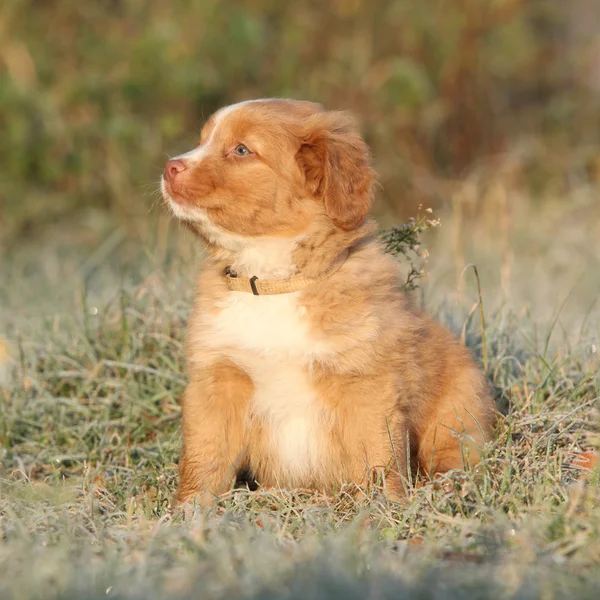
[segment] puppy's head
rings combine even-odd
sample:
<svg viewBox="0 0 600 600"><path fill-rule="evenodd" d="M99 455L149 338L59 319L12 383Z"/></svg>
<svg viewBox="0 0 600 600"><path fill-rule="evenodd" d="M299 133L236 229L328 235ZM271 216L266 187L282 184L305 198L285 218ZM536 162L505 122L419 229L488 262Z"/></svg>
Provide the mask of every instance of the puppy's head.
<svg viewBox="0 0 600 600"><path fill-rule="evenodd" d="M209 118L204 126L196 148L167 162L162 176L162 191L166 202L177 217L195 223L196 229L214 243L219 244L222 235L292 237L307 231L319 216L326 215L335 226L345 230L355 229L363 222L371 204L373 175L368 148L356 130L354 120L344 113L324 111L320 105L307 102L274 99L245 102L221 109Z"/></svg>

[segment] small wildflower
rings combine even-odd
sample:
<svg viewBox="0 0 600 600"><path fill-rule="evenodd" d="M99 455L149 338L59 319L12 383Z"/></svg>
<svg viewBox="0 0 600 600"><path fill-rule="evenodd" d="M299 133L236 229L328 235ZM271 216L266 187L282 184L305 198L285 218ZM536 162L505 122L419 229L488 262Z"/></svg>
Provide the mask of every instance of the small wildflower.
<svg viewBox="0 0 600 600"><path fill-rule="evenodd" d="M410 218L407 223L399 227L395 227L383 233L382 237L386 251L396 256L401 255L407 259L409 263L409 272L403 288L408 291L414 290L417 286L417 280L424 276L424 271L423 266L429 256L428 250L422 248L420 237L422 233L432 228L439 226L441 220L437 219L429 219L419 216L416 218ZM426 209L425 214L431 214L431 209ZM420 205L419 214L422 207Z"/></svg>

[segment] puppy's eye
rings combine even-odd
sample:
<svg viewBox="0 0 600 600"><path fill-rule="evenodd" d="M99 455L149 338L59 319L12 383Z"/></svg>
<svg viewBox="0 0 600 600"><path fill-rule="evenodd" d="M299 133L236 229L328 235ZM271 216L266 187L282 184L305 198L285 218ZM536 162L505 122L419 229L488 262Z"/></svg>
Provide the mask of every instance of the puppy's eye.
<svg viewBox="0 0 600 600"><path fill-rule="evenodd" d="M239 144L233 151L235 155L242 156L246 156L250 154L251 154L251 152L245 145L241 144Z"/></svg>

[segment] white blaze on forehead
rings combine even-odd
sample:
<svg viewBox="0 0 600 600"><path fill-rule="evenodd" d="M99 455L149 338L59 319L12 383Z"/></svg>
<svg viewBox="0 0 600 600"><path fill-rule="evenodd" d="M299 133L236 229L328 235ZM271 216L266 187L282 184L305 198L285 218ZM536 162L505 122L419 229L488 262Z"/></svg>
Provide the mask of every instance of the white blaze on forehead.
<svg viewBox="0 0 600 600"><path fill-rule="evenodd" d="M216 131L225 118L241 106L243 103L236 104L220 109L214 116L215 122L210 134L203 144L187 152L172 158L175 160L182 160L188 164L196 164L203 158L208 155L208 149L214 136Z"/></svg>
<svg viewBox="0 0 600 600"><path fill-rule="evenodd" d="M209 146L216 131L226 118L247 105L251 104L268 102L268 99L257 99L244 101L219 109L214 115L214 125L210 134L203 144L200 146L180 155L172 158L175 160L185 160L186 162L195 163L199 161L202 157L206 155L206 148Z"/></svg>

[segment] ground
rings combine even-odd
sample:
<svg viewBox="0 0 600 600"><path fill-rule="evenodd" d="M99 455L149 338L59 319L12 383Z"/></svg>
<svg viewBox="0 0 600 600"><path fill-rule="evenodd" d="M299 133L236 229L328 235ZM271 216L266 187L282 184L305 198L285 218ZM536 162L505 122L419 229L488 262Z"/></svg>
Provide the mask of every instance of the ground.
<svg viewBox="0 0 600 600"><path fill-rule="evenodd" d="M593 305L598 283L598 237L585 227L598 209L592 203L574 225L563 212L548 217L519 214L508 249L491 245L489 232L443 218L442 233L431 241L430 275L422 280L416 297L466 341L486 370L498 407L498 425L481 464L473 473L454 473L434 482L418 479L404 504L389 502L367 489L355 496L350 488L331 498L301 490L233 491L210 510L191 507L181 514L168 508L176 485L176 463L180 446L178 401L186 379L182 356L182 339L191 300L196 259L190 237L176 230L177 245L158 236L144 251L134 275L115 277L120 232L113 232L93 253L53 247L46 253L24 249L3 274L2 348L0 359L0 598L303 598L596 598L600 580L600 475L594 464L598 438L599 358L600 321ZM466 263L476 262L481 276L484 322L480 319L478 294L471 270L461 273Z"/></svg>

